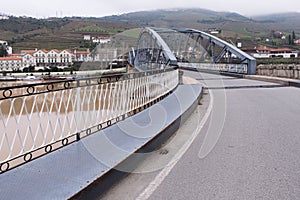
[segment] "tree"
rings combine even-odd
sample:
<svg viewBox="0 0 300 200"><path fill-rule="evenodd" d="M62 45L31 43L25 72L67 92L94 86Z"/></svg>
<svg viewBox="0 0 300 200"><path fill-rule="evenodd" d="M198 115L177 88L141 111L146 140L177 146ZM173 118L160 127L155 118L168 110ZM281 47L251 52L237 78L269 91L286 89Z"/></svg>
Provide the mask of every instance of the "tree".
<svg viewBox="0 0 300 200"><path fill-rule="evenodd" d="M295 32L293 30L292 32L292 39L295 40L296 38Z"/></svg>
<svg viewBox="0 0 300 200"><path fill-rule="evenodd" d="M35 66L29 66L28 71L31 72L35 72Z"/></svg>
<svg viewBox="0 0 300 200"><path fill-rule="evenodd" d="M289 45L293 45L294 43L294 42L291 35L289 35L288 38L288 43Z"/></svg>
<svg viewBox="0 0 300 200"><path fill-rule="evenodd" d="M6 46L1 44L0 47L0 57L6 57L8 54L6 48Z"/></svg>

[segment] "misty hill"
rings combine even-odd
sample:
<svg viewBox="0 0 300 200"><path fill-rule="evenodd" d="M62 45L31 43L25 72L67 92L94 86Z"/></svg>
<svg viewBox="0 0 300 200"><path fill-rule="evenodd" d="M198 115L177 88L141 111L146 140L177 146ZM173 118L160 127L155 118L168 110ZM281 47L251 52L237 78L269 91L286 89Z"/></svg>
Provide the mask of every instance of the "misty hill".
<svg viewBox="0 0 300 200"><path fill-rule="evenodd" d="M257 16L249 18L234 12L219 12L203 9L170 9L166 10L158 10L135 12L98 18L74 17L59 18L37 19L28 17L17 17L9 16L9 19L0 19L0 40L8 40L14 49L43 48L47 49L54 48L60 49L69 48L85 48L86 46L83 40L83 34L88 34L96 36L110 36L128 29L149 26L173 28L192 28L202 30L213 28L221 29L222 33L217 36L231 41L234 43L240 39L250 44L255 42L259 38L263 39L270 36L271 31L280 31L287 35L294 31L300 37L300 13L291 13L277 14L262 16Z"/></svg>
<svg viewBox="0 0 300 200"><path fill-rule="evenodd" d="M207 24L211 25L216 24L230 22L248 22L251 20L237 13L225 12L219 12L203 9L171 9L167 10L161 10L145 11L129 13L126 14L109 16L100 19L109 22L121 22L132 23L136 24L140 26L156 26L161 27L159 26L170 27L187 27L191 26L194 27L200 24Z"/></svg>
<svg viewBox="0 0 300 200"><path fill-rule="evenodd" d="M300 33L300 13L293 13L277 14L262 16L258 16L249 18L234 12L219 12L203 9L170 9L168 10L159 10L136 12L119 15L108 16L100 19L104 21L112 23L116 22L131 23L142 27L147 26L177 28L184 28L184 27L202 30L214 29L219 29L223 31L218 36L233 43L242 40L245 47L251 48L259 44L266 45L262 42L268 38L272 37L271 32L278 31L286 35L286 37L294 31L299 37ZM273 42L271 45L285 45L287 41L278 41Z"/></svg>
<svg viewBox="0 0 300 200"><path fill-rule="evenodd" d="M274 14L264 15L256 16L252 17L252 19L263 22L272 22L276 23L285 22L295 21L299 21L300 17L300 13L294 12L290 12L292 13L282 13Z"/></svg>
<svg viewBox="0 0 300 200"><path fill-rule="evenodd" d="M299 33L300 33L300 13L294 12L290 12L292 13L286 13L274 14L259 16L251 17L255 20L261 23L264 23L268 25L268 27L275 29L281 29L284 31L290 30L294 30Z"/></svg>
<svg viewBox="0 0 300 200"><path fill-rule="evenodd" d="M300 33L300 13L294 13L276 14L261 16L257 16L249 18L234 12L219 12L203 9L172 9L168 10L159 10L135 12L126 14L109 16L100 19L107 22L118 22L131 23L140 26L145 26L168 27L173 28L184 27L197 28L203 30L209 28L219 28L236 31L245 32L241 29L251 29L255 32L257 31L274 30L281 29L281 31L287 31L294 30Z"/></svg>

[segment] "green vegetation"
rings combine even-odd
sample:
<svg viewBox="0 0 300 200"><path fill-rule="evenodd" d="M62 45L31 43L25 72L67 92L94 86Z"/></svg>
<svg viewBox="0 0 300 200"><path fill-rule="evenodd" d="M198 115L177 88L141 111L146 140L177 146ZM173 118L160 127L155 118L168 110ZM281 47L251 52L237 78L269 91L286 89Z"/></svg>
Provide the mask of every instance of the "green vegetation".
<svg viewBox="0 0 300 200"><path fill-rule="evenodd" d="M264 64L300 64L300 58L292 58L288 59L280 58L273 58L271 59L257 59L257 65Z"/></svg>
<svg viewBox="0 0 300 200"><path fill-rule="evenodd" d="M132 29L124 31L125 32L120 33L121 35L127 37L138 38L140 33L142 29L140 28L135 28L137 29Z"/></svg>
<svg viewBox="0 0 300 200"><path fill-rule="evenodd" d="M95 26L86 26L88 27L81 28L80 31L85 32L104 32L106 31L102 31L104 30L99 27Z"/></svg>
<svg viewBox="0 0 300 200"><path fill-rule="evenodd" d="M88 26L86 27L81 28L78 30L82 32L95 33L100 33L112 35L118 33L122 32L123 31L127 29L123 28L112 28L106 27L92 26Z"/></svg>
<svg viewBox="0 0 300 200"><path fill-rule="evenodd" d="M83 34L89 34L96 37L102 36L107 37L128 29L134 28L134 26L129 24L117 23L104 22L100 19L88 18L60 18L40 19L21 17L11 17L6 20L0 20L0 40L7 40L16 53L23 49L53 49L53 48L62 50L63 49L93 48L92 45L86 44L83 38Z"/></svg>

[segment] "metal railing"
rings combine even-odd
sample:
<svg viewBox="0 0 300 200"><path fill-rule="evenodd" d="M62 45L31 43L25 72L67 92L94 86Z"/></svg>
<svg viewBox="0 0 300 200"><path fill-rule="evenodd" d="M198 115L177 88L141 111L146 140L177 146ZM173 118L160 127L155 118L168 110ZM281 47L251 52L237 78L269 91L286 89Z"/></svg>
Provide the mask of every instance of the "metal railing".
<svg viewBox="0 0 300 200"><path fill-rule="evenodd" d="M222 72L226 72L242 74L247 74L247 68L248 68L247 64L229 64L211 63L178 63L179 66L185 68L191 68L200 70L215 71Z"/></svg>
<svg viewBox="0 0 300 200"><path fill-rule="evenodd" d="M160 70L110 76L106 76L64 81L22 85L0 88L0 174L24 163L60 148L92 133L101 130L142 110L152 105L170 93L178 84L178 70L170 69Z"/></svg>

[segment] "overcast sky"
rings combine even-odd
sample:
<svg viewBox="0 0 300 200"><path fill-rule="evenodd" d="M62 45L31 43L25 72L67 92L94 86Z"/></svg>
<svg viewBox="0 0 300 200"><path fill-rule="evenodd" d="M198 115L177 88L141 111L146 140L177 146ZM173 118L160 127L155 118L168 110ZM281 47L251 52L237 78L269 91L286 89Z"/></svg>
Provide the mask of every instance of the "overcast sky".
<svg viewBox="0 0 300 200"><path fill-rule="evenodd" d="M233 11L248 16L258 15L282 12L300 12L300 0L2 0L0 8L0 13L3 13L11 15L23 16L23 15L42 18L44 17L79 16L94 16L98 17L116 14L126 13L136 11L172 8L203 8L218 11Z"/></svg>

